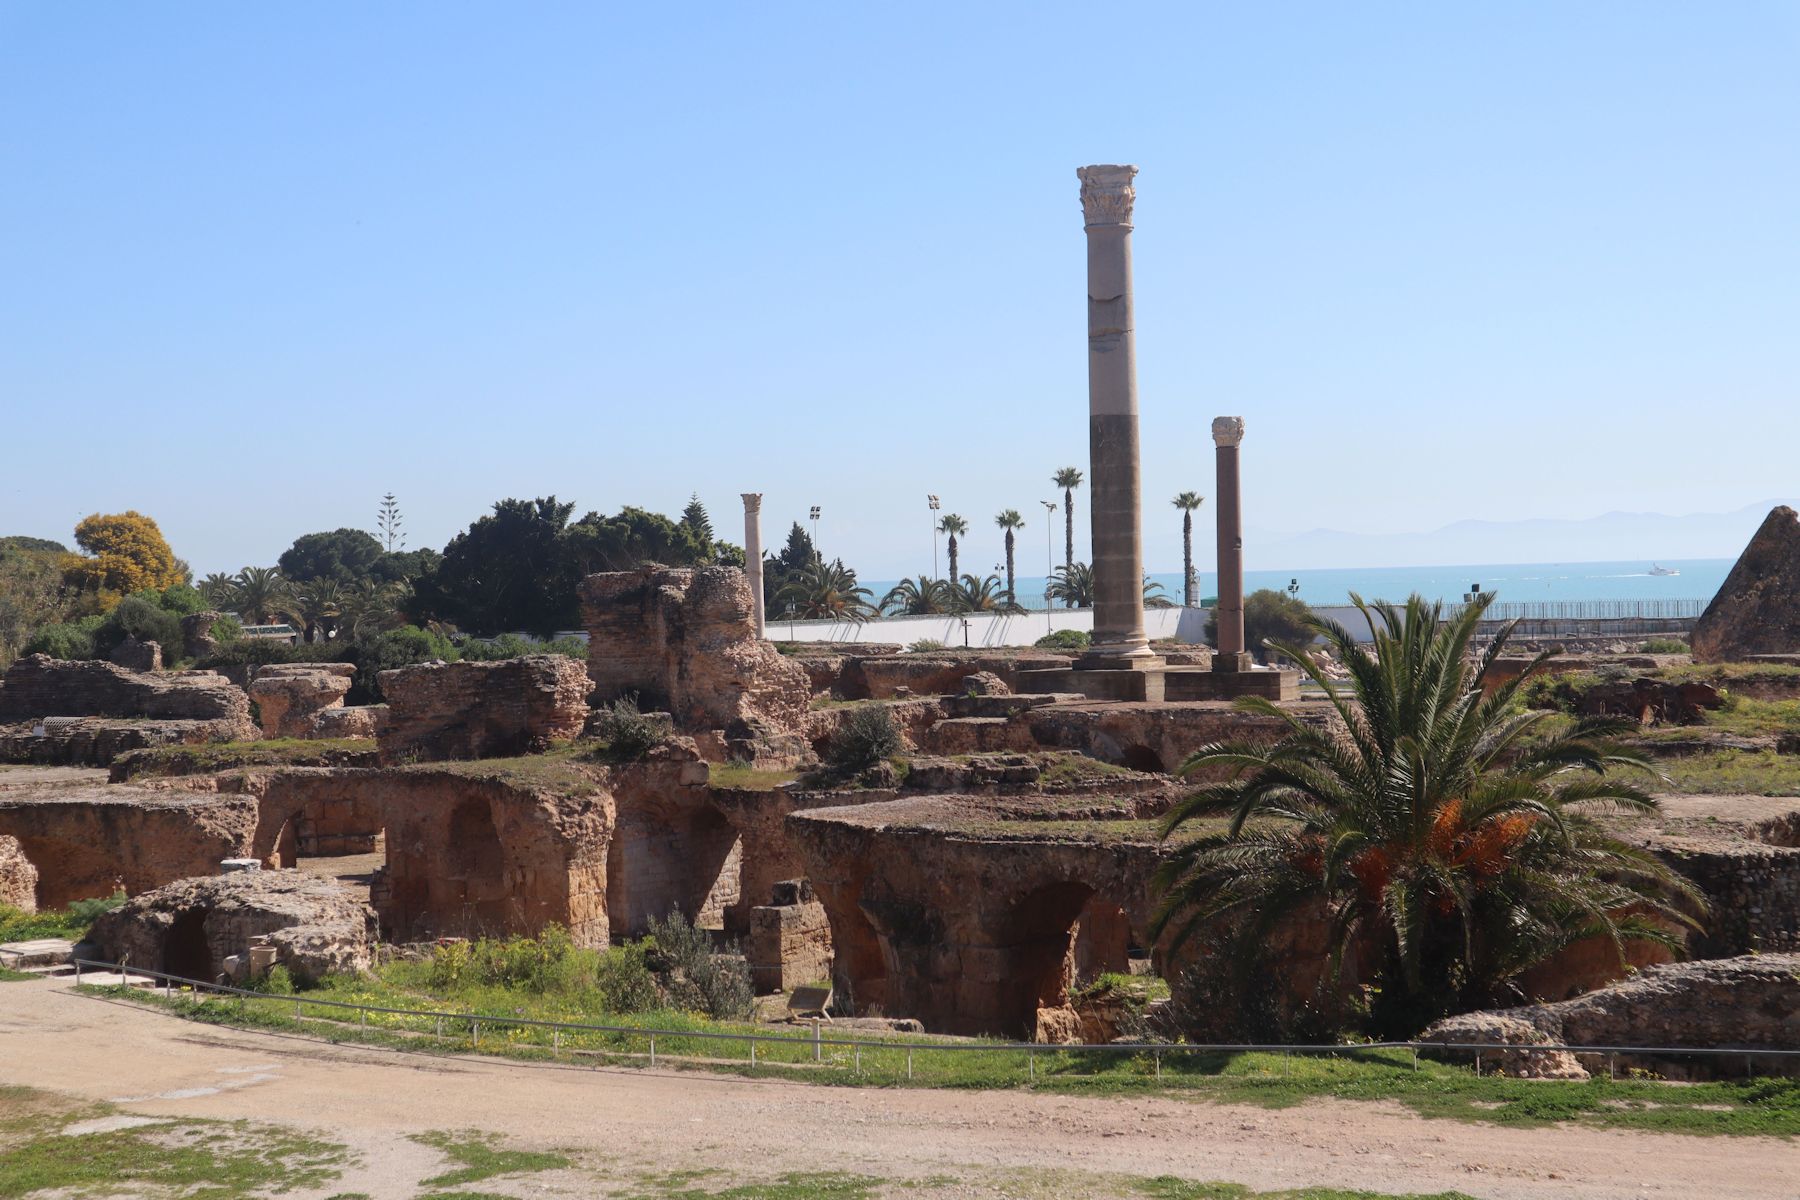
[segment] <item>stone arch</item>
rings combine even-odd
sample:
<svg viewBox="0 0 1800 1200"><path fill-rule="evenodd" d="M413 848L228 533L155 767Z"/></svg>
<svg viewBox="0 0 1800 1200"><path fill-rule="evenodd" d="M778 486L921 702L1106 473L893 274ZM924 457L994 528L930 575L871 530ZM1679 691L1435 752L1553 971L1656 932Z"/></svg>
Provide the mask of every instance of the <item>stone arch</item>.
<svg viewBox="0 0 1800 1200"><path fill-rule="evenodd" d="M163 939L157 970L184 978L211 982L215 973L211 946L207 937L206 922L208 914L204 908L188 908L178 912Z"/></svg>
<svg viewBox="0 0 1800 1200"><path fill-rule="evenodd" d="M1147 745L1141 743L1131 745L1123 750L1120 760L1121 765L1133 770L1148 773L1167 773L1167 769L1157 751Z"/></svg>
<svg viewBox="0 0 1800 1200"><path fill-rule="evenodd" d="M1038 886L1019 900L1006 924L1006 941L1011 960L1007 981L1003 981L999 1007L1008 1028L1016 1032L1031 1032L1037 1027L1037 1009L1065 1006L1071 981L1076 926L1084 909L1094 897L1095 889L1087 883L1071 880Z"/></svg>
<svg viewBox="0 0 1800 1200"><path fill-rule="evenodd" d="M740 901L743 848L737 829L725 815L710 804L646 803L635 797L621 804L607 851L606 870L607 913L612 937L642 936L649 922L677 911L697 925L710 928L724 927L727 909Z"/></svg>
<svg viewBox="0 0 1800 1200"><path fill-rule="evenodd" d="M1095 893L1086 902L1077 916L1072 939L1073 971L1077 980L1089 981L1105 973L1128 973L1135 942L1130 916L1114 899L1103 893Z"/></svg>

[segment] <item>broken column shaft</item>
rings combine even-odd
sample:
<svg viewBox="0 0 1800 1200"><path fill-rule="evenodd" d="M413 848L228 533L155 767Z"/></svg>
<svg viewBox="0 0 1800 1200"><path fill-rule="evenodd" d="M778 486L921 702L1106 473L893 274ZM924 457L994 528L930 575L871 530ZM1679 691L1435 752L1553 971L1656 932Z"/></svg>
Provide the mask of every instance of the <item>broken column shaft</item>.
<svg viewBox="0 0 1800 1200"><path fill-rule="evenodd" d="M759 639L765 637L765 608L762 554L760 538L760 509L762 493L742 493L745 515L745 571L753 600L755 634Z"/></svg>
<svg viewBox="0 0 1800 1200"><path fill-rule="evenodd" d="M1242 417L1217 417L1211 428L1216 445L1217 539L1218 598L1216 611L1217 647L1213 662L1215 671L1242 671L1251 668L1252 656L1246 652L1243 607L1243 572L1239 466L1239 447L1245 431Z"/></svg>

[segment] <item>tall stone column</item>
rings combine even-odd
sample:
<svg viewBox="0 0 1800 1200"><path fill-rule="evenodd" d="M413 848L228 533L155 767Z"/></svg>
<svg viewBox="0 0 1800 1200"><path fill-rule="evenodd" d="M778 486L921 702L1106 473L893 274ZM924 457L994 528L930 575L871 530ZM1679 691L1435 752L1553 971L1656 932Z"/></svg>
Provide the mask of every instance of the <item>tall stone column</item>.
<svg viewBox="0 0 1800 1200"><path fill-rule="evenodd" d="M753 599L755 631L758 638L765 637L765 605L763 579L763 560L760 536L760 509L762 493L742 493L745 515L745 569Z"/></svg>
<svg viewBox="0 0 1800 1200"><path fill-rule="evenodd" d="M1217 606L1217 648L1213 661L1214 671L1247 671L1253 664L1252 656L1246 651L1243 606L1242 536L1239 469L1239 447L1244 435L1244 420L1240 417L1217 417L1211 429L1216 447L1216 493L1218 597Z"/></svg>
<svg viewBox="0 0 1800 1200"><path fill-rule="evenodd" d="M1089 497L1095 606L1093 640L1087 665L1129 667L1155 661L1144 629L1139 444L1130 242L1135 165L1093 165L1077 169L1087 238L1090 447Z"/></svg>

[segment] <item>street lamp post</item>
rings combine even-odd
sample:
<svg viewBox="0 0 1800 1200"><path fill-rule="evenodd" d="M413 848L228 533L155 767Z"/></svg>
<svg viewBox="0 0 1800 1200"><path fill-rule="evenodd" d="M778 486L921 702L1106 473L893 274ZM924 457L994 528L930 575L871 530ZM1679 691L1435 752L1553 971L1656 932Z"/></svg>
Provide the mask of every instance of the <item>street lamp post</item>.
<svg viewBox="0 0 1800 1200"><path fill-rule="evenodd" d="M819 505L812 505L810 509L809 518L813 528L813 543L816 561L822 566L822 552L819 547L818 534L818 526L821 510Z"/></svg>
<svg viewBox="0 0 1800 1200"><path fill-rule="evenodd" d="M940 509L940 501L938 496L934 494L928 494L928 507L932 515L931 520L933 539L933 567L932 578L936 579L938 575L938 538L940 531L937 515Z"/></svg>
<svg viewBox="0 0 1800 1200"><path fill-rule="evenodd" d="M1047 569L1045 593L1046 613L1046 635L1051 634L1051 597L1050 590L1054 559L1054 522L1052 518L1057 509L1057 504L1049 501L1039 501L1046 509Z"/></svg>

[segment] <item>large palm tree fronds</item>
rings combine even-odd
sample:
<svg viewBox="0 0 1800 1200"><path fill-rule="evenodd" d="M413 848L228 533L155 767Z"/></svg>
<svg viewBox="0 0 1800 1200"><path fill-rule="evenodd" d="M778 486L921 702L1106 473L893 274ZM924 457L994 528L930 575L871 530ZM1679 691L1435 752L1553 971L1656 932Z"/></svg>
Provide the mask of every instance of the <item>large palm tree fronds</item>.
<svg viewBox="0 0 1800 1200"><path fill-rule="evenodd" d="M1075 608L1092 607L1094 600L1093 578L1090 565L1078 562L1057 568L1049 584L1050 599L1063 601L1066 607Z"/></svg>
<svg viewBox="0 0 1800 1200"><path fill-rule="evenodd" d="M1025 521L1018 510L1007 508L995 516L995 525L1004 531L1004 542L1006 577L1006 587L1009 597L1016 600L1015 589L1015 559L1016 531L1025 527Z"/></svg>
<svg viewBox="0 0 1800 1200"><path fill-rule="evenodd" d="M1374 641L1364 646L1341 624L1314 616L1310 624L1349 673L1347 685L1329 678L1307 646L1278 646L1323 692L1343 725L1339 734L1319 729L1267 700L1247 698L1238 707L1281 721L1282 735L1272 743L1223 742L1197 750L1181 767L1230 775L1184 799L1163 820L1164 837L1211 818L1222 822L1174 851L1158 877L1165 895L1153 927L1180 940L1203 928L1238 931L1229 941L1243 971L1256 970L1282 924L1324 917L1334 968L1352 960L1377 998L1370 1020L1380 1036L1408 1036L1445 1011L1518 999L1520 974L1579 941L1599 938L1621 958L1634 941L1680 949L1680 934L1705 907L1697 890L1653 857L1614 838L1596 819L1611 812L1654 812L1657 802L1632 780L1647 762L1608 743L1619 723L1591 719L1548 737L1539 729L1545 714L1520 711L1517 693L1548 656L1540 656L1523 675L1489 689L1486 676L1512 631L1509 624L1479 656L1469 647L1491 595L1448 615L1415 595L1405 606L1371 605L1351 596Z"/></svg>
<svg viewBox="0 0 1800 1200"><path fill-rule="evenodd" d="M269 624L274 617L282 614L292 598L291 585L277 568L245 567L234 580L231 599L240 615L248 619L249 623L258 625Z"/></svg>
<svg viewBox="0 0 1800 1200"><path fill-rule="evenodd" d="M983 579L971 574L965 574L960 583L952 585L954 612L1016 614L1025 610L1013 600L1010 590L1003 587L999 575L990 575Z"/></svg>
<svg viewBox="0 0 1800 1200"><path fill-rule="evenodd" d="M796 618L843 620L859 624L877 614L870 590L858 585L855 571L844 566L840 558L828 564L816 558L777 593L777 603Z"/></svg>
<svg viewBox="0 0 1800 1200"><path fill-rule="evenodd" d="M216 572L208 575L197 585L197 589L207 604L215 609L223 610L232 607L234 603L236 583L234 577L222 573Z"/></svg>
<svg viewBox="0 0 1800 1200"><path fill-rule="evenodd" d="M886 593L879 603L880 610L891 615L905 616L942 614L952 611L951 586L947 581L922 576L903 579Z"/></svg>

